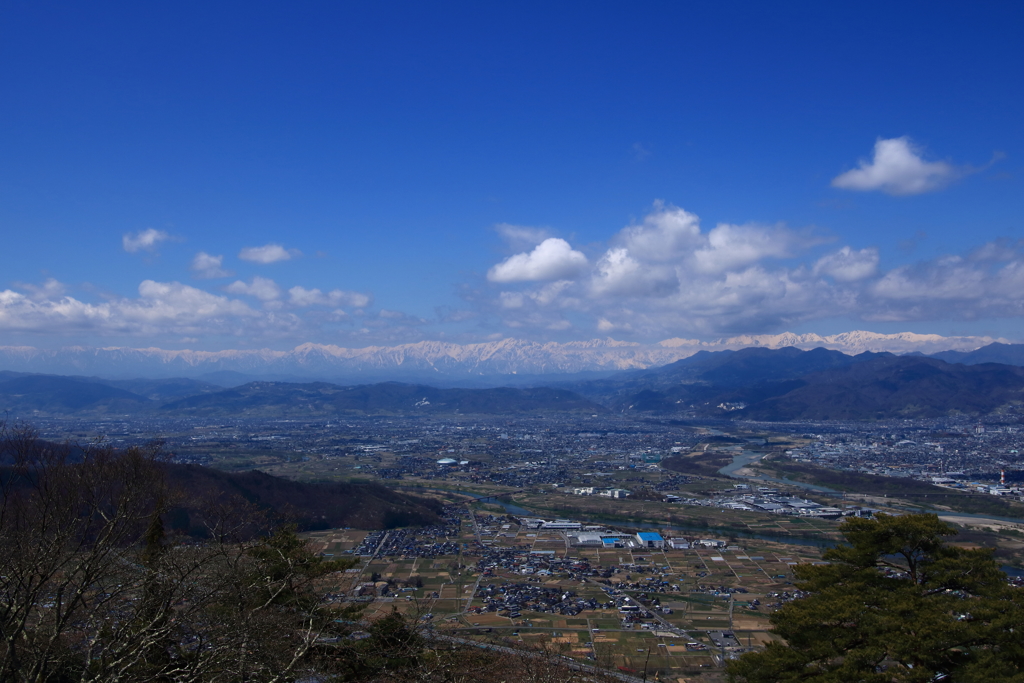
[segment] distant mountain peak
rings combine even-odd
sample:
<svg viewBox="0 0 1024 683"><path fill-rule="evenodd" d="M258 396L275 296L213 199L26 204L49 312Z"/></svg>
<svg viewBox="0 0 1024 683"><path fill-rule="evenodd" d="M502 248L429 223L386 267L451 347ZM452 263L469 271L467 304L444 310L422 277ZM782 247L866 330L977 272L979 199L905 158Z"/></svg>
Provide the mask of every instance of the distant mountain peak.
<svg viewBox="0 0 1024 683"><path fill-rule="evenodd" d="M445 375L449 377L517 375L546 375L645 369L671 363L704 351L794 347L806 350L821 347L856 355L865 351L903 353L971 352L989 344L1008 340L985 337L954 337L906 332L893 334L853 331L834 335L784 333L773 335L743 335L710 341L676 338L650 344L608 338L566 342L541 342L512 338L467 344L439 341L423 341L401 345L352 348L307 342L286 351L267 349L228 349L219 351L179 350L152 348L70 346L59 349L39 349L28 346L0 346L0 369L61 374L90 374L109 377L197 377L208 373L235 372L254 377L331 378L344 377L403 378Z"/></svg>

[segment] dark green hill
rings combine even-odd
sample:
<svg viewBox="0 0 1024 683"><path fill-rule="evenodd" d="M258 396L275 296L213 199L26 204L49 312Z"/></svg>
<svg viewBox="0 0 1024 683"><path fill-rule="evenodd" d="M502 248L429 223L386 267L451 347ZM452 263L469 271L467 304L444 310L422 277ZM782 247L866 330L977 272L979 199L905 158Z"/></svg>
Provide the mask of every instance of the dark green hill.
<svg viewBox="0 0 1024 683"><path fill-rule="evenodd" d="M208 536L214 528L230 527L235 535L249 536L281 522L295 524L300 531L346 527L376 529L438 523L442 504L436 500L398 492L374 482L347 483L343 482L310 483L298 482L254 471L240 473L193 465L157 462L169 487L174 505L166 520L168 527L197 536ZM39 439L28 433L21 435L9 433L0 440L0 497L23 487L33 488L49 473L79 466L92 456L109 464L127 452L55 443ZM40 466L21 470L15 465L29 461Z"/></svg>
<svg viewBox="0 0 1024 683"><path fill-rule="evenodd" d="M400 526L419 526L438 522L441 504L434 500L397 492L375 483L304 483L273 476L257 471L233 473L195 465L166 464L164 468L170 484L189 496L170 516L170 525L177 530L200 536L206 535L215 515L225 507L231 507L233 499L242 499L271 515L274 519L295 523L301 531L345 527L368 529L385 529Z"/></svg>
<svg viewBox="0 0 1024 683"><path fill-rule="evenodd" d="M966 366L923 357L902 357L888 356L846 367L808 375L800 379L801 385L783 394L754 403L736 413L738 417L775 421L799 419L822 420L868 420L898 417L926 418L958 413L973 415L989 413L1012 402L1024 400L1024 368L997 364Z"/></svg>
<svg viewBox="0 0 1024 683"><path fill-rule="evenodd" d="M936 353L929 356L951 363L960 363L970 365L985 363L997 363L1020 366L1024 366L1024 344L1005 344L996 342L970 352L950 351Z"/></svg>
<svg viewBox="0 0 1024 683"><path fill-rule="evenodd" d="M67 377L40 375L24 375L0 382L0 411L8 411L13 414L39 414L54 415L74 413L79 414L118 414L143 412L155 407L156 403L147 398L123 389Z"/></svg>
<svg viewBox="0 0 1024 683"><path fill-rule="evenodd" d="M806 351L788 347L780 349L749 348L736 351L702 352L660 368L624 373L608 379L566 386L617 411L672 413L694 409L704 412L722 403L749 403L786 393L794 388L798 378L813 372L847 366L890 354L863 354L851 356L822 348Z"/></svg>
<svg viewBox="0 0 1024 683"><path fill-rule="evenodd" d="M971 365L953 364L925 356L897 356L886 353L865 353L853 356L823 349L812 350L752 348L734 352L704 352L670 365L646 371L626 373L604 380L571 385L574 390L619 412L642 412L665 415L684 413L699 417L712 416L774 421L795 420L870 420L897 417L934 417L956 413L975 415L990 413L1016 401L1024 401L1024 368L992 363Z"/></svg>
<svg viewBox="0 0 1024 683"><path fill-rule="evenodd" d="M125 390L139 395L160 403L196 395L212 393L224 390L224 386L213 384L208 382L185 378L153 379L109 380L94 378L85 378L85 381L90 381Z"/></svg>
<svg viewBox="0 0 1024 683"><path fill-rule="evenodd" d="M49 375L3 371L0 375L0 410L7 410L15 414L78 415L135 414L152 410L161 403L193 395L222 391L223 387L205 382L183 378L150 380L146 379L122 380L109 380L93 377Z"/></svg>
<svg viewBox="0 0 1024 683"><path fill-rule="evenodd" d="M1024 368L1001 364L951 364L932 357L866 353L852 356L824 349L813 350L752 348L733 352L704 352L661 368L624 373L612 378L557 387L466 389L391 382L348 386L326 383L254 382L228 389L188 379L111 381L87 378L0 373L0 408L19 418L40 415L144 415L265 418L317 418L344 415L402 415L567 413L594 414L608 411L775 420L857 420L899 417L934 417L954 413L982 415L1024 399Z"/></svg>
<svg viewBox="0 0 1024 683"><path fill-rule="evenodd" d="M192 379L122 380L0 372L0 411L7 411L16 417L76 415L83 416L151 414L232 417L314 417L344 414L441 414L447 413L506 414L545 412L603 413L605 408L570 391L547 387L532 388L446 389L394 382L352 386L342 386L326 383L253 382L229 389Z"/></svg>
<svg viewBox="0 0 1024 683"><path fill-rule="evenodd" d="M242 386L167 403L160 410L167 414L260 417L303 417L345 414L429 414L450 413L507 414L535 412L577 412L594 413L607 412L604 408L570 391L548 388L442 389L421 385L386 383L345 387L326 383L297 384L278 382L253 382Z"/></svg>
<svg viewBox="0 0 1024 683"><path fill-rule="evenodd" d="M868 353L854 356L823 348L804 351L791 346L778 349L754 347L733 351L709 352L703 351L692 356L641 375L642 381L652 385L665 385L686 381L703 383L724 388L746 387L756 383L786 380L812 372L851 365L881 354Z"/></svg>

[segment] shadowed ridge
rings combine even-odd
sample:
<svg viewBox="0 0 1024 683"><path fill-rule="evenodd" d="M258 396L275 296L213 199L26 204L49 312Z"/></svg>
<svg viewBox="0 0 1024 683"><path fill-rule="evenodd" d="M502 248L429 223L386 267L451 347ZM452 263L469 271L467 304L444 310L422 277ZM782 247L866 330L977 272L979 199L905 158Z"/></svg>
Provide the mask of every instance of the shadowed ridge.
<svg viewBox="0 0 1024 683"><path fill-rule="evenodd" d="M435 500L397 492L377 483L304 483L277 477L258 471L233 473L195 465L162 464L168 481L173 488L188 492L190 502L175 509L171 514L171 527L195 535L203 535L205 516L203 505L228 502L239 497L278 520L293 523L302 531L347 527L366 529L384 529L402 526L420 526L439 522L440 503Z"/></svg>

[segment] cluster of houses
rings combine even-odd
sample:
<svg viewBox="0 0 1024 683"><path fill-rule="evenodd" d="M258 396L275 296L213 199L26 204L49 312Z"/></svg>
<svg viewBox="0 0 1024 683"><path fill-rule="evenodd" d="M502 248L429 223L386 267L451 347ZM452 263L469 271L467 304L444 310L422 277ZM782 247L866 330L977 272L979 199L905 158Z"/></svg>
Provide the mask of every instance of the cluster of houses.
<svg viewBox="0 0 1024 683"><path fill-rule="evenodd" d="M1005 482L1005 469L1019 474L1024 466L1021 427L977 424L970 427L965 421L953 419L938 425L908 421L894 431L892 424L844 426L829 434L805 435L815 440L802 447L787 450L786 455L796 462L809 463L835 470L844 470L897 478L909 478L943 487L983 494L1024 498L1024 487Z"/></svg>
<svg viewBox="0 0 1024 683"><path fill-rule="evenodd" d="M470 613L496 612L513 619L521 617L521 610L529 610L537 612L555 613L570 616L575 616L584 610L592 610L605 606L593 598L586 599L579 597L572 591L564 591L560 588L556 588L520 583L497 586L493 584L478 588L475 597L482 600L484 605L470 609Z"/></svg>

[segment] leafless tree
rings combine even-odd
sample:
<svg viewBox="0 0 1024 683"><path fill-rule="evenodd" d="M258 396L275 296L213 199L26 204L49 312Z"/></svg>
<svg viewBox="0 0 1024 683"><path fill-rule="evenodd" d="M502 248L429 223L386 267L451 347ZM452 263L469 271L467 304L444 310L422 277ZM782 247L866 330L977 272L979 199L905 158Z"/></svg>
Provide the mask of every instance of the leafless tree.
<svg viewBox="0 0 1024 683"><path fill-rule="evenodd" d="M317 645L334 626L335 613L317 596L316 580L347 565L318 558L289 530L246 539L231 532L252 525L237 514L207 514L206 519L215 520L210 538L200 543L186 537L172 538L165 533L162 519L181 495L168 489L156 452L147 449L75 448L44 443L31 429L0 427L0 680L39 683L52 681L281 681L325 667L317 658Z"/></svg>
<svg viewBox="0 0 1024 683"><path fill-rule="evenodd" d="M605 679L597 673L572 670L558 654L520 651L502 644L485 649L460 639L417 630L416 622L395 612L372 623L354 623L355 610L339 608L322 599L324 580L353 563L321 559L288 527L270 531L258 512L242 503L215 496L198 502L169 486L157 449L133 448L119 450L99 445L82 448L46 443L31 429L0 424L0 683L282 683L286 681L432 683L562 682ZM167 533L163 524L171 510L184 504L201 507L208 533L203 540Z"/></svg>

